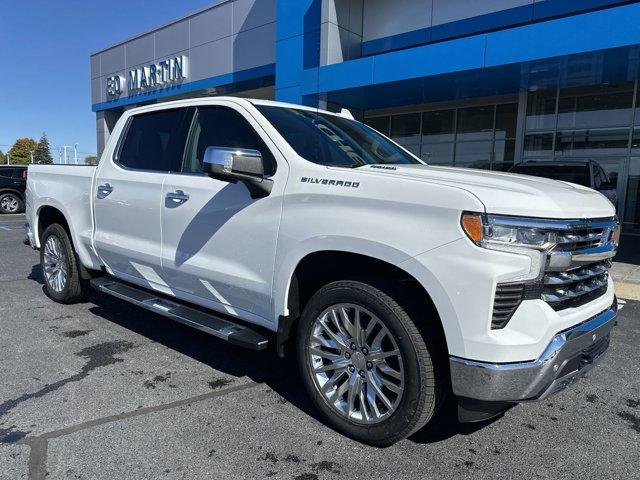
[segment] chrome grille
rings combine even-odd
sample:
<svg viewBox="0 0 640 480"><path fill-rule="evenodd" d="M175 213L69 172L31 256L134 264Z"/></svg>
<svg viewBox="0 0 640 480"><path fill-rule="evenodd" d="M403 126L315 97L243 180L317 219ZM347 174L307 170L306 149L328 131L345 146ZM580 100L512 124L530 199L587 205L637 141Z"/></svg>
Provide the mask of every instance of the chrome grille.
<svg viewBox="0 0 640 480"><path fill-rule="evenodd" d="M603 261L576 268L563 272L550 272L544 275L543 282L544 286L540 298L556 310L579 306L596 298L606 291L609 276L608 271L612 264L610 260Z"/></svg>
<svg viewBox="0 0 640 480"><path fill-rule="evenodd" d="M555 236L555 247L548 252L544 271L537 281L524 283L512 283L498 284L496 288L492 321L492 329L500 329L505 327L523 300L541 299L556 311L581 306L605 294L608 286L609 270L612 266L612 259L616 249L612 235L618 224L616 219L597 219L593 220L569 220L565 221L555 220L542 222L539 228Z"/></svg>
<svg viewBox="0 0 640 480"><path fill-rule="evenodd" d="M556 250L565 251L572 251L594 247L608 240L608 238L602 238L607 235L610 235L610 230L603 228L599 228L593 229L583 228L581 229L574 229L567 232L558 233Z"/></svg>

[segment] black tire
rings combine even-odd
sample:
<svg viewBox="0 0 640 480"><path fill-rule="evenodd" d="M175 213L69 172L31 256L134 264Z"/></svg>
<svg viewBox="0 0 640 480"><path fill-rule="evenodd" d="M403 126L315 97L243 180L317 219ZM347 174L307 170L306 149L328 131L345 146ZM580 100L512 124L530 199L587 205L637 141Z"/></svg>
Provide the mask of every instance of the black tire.
<svg viewBox="0 0 640 480"><path fill-rule="evenodd" d="M24 212L25 207L23 199L18 194L11 192L0 194L0 213L7 214L15 214Z"/></svg>
<svg viewBox="0 0 640 480"><path fill-rule="evenodd" d="M88 281L81 279L74 249L67 232L60 224L53 224L46 228L42 235L40 253L40 259L44 283L48 296L58 303L67 304L77 303L85 300L89 292ZM50 237L56 237L60 244L64 257L62 260L67 273L67 278L63 287L58 289L50 284L45 268L45 247Z"/></svg>
<svg viewBox="0 0 640 480"><path fill-rule="evenodd" d="M388 446L416 432L433 418L442 403L445 393L444 380L436 377L441 369L434 369L432 358L438 358L435 352L431 352L425 339L405 309L386 292L367 283L359 281L346 280L331 283L320 289L310 300L306 306L300 320L297 341L299 365L306 389L317 407L332 426L346 435L361 442L380 447ZM384 324L395 340L402 356L405 377L403 393L395 411L387 418L371 425L356 422L334 409L323 396L316 385L309 356L310 337L317 317L327 308L340 303L355 304L375 314Z"/></svg>

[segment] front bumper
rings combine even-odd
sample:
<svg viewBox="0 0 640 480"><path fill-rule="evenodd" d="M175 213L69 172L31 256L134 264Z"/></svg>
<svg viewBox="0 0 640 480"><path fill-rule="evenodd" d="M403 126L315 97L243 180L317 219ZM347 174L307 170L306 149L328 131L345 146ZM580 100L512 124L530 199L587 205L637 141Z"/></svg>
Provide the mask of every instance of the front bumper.
<svg viewBox="0 0 640 480"><path fill-rule="evenodd" d="M609 346L609 335L614 325L617 312L617 299L607 310L586 321L556 334L538 359L532 361L512 363L490 363L468 360L456 357L450 357L451 380L454 394L462 398L486 402L517 402L542 399L565 388L586 373L597 364Z"/></svg>

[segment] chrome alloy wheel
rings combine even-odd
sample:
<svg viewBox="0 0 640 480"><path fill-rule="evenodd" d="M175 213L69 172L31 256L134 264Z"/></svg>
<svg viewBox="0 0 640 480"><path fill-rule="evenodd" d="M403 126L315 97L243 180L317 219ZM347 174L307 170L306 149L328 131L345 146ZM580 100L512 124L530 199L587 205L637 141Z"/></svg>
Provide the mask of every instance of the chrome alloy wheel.
<svg viewBox="0 0 640 480"><path fill-rule="evenodd" d="M48 286L58 293L63 291L67 283L68 275L66 261L66 257L61 240L57 237L53 235L47 238L44 247L44 271L47 281Z"/></svg>
<svg viewBox="0 0 640 480"><path fill-rule="evenodd" d="M387 328L378 317L369 311L357 305L345 303L334 305L324 310L317 318L312 327L309 340L308 358L316 387L328 404L341 415L358 424L373 424L384 420L392 415L401 401L405 380L402 356L395 340Z"/></svg>
<svg viewBox="0 0 640 480"><path fill-rule="evenodd" d="M2 199L0 204L0 208L4 211L8 213L17 213L19 206L19 200L14 195L5 195Z"/></svg>

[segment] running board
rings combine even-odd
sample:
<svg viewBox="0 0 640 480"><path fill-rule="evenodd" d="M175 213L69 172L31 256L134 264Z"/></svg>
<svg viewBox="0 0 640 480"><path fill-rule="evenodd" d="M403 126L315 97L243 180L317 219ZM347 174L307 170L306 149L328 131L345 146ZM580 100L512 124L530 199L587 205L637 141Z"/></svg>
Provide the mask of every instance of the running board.
<svg viewBox="0 0 640 480"><path fill-rule="evenodd" d="M255 350L265 350L268 345L268 337L248 327L238 324L214 314L203 312L172 301L151 292L118 281L109 277L101 277L90 280L91 286L97 290L187 325L239 346Z"/></svg>

